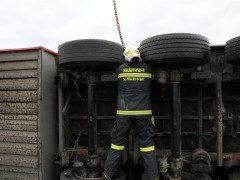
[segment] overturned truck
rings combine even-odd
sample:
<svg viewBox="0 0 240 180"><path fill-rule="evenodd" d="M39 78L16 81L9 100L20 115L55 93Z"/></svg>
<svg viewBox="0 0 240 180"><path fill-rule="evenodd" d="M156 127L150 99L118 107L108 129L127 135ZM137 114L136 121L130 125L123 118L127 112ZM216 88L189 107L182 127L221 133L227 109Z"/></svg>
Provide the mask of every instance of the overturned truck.
<svg viewBox="0 0 240 180"><path fill-rule="evenodd" d="M155 134L154 138L159 174L162 179L207 179L240 179L239 167L240 163L240 145L239 141L240 129L240 67L240 37L229 40L226 45L218 46L210 46L208 39L200 35L184 33L177 33L154 36L142 41L139 48L143 60L154 68L154 78L151 85L151 98L153 115L155 120L154 130ZM122 54L123 50L122 46L114 42L103 40L90 39L88 40L79 40L67 42L59 46L58 70L54 80L58 88L58 148L57 159L61 180L95 180L102 179L103 168L111 142L111 131L115 118L117 103L117 84L118 78L115 72L118 66L124 62ZM137 139L134 130L131 130L128 143L122 154L122 159L115 179L146 179Z"/></svg>

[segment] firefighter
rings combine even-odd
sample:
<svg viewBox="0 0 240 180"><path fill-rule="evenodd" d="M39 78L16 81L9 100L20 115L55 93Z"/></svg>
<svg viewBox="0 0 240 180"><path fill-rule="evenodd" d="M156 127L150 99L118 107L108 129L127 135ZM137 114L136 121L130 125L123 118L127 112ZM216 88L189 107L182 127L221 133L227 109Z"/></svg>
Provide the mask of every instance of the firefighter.
<svg viewBox="0 0 240 180"><path fill-rule="evenodd" d="M104 175L103 173L105 179L112 179L112 178L118 169L119 160L120 160L122 151L123 151L125 146L128 139L129 133L132 127L134 127L139 143L140 147L140 151L144 161L145 171L147 175L149 180L155 180L159 179L155 154L155 148L153 140L153 136L154 134L153 129L152 114L150 98L150 83L153 77L152 72L152 68L148 65L142 61L139 51L136 47L132 46L128 46L125 50L123 54L125 58L126 62L120 66L117 70L118 78L119 81L118 86L118 96L117 117L112 130L112 141L111 148L108 154L104 169Z"/></svg>

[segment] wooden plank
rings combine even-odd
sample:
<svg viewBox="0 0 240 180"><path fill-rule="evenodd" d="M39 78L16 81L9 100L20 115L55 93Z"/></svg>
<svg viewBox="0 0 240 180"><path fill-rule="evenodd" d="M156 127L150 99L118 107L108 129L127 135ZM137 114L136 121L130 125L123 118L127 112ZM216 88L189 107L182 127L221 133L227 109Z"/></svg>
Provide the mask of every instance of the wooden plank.
<svg viewBox="0 0 240 180"><path fill-rule="evenodd" d="M35 174L22 173L12 172L0 171L1 176L0 179L9 180L39 180L38 177L38 176L39 175Z"/></svg>
<svg viewBox="0 0 240 180"><path fill-rule="evenodd" d="M6 90L4 91L11 90L37 90L38 82L38 80L36 79L11 79L7 80L0 80L0 90Z"/></svg>
<svg viewBox="0 0 240 180"><path fill-rule="evenodd" d="M39 169L33 168L18 167L12 166L8 166L0 165L0 173L1 171L12 172L23 173L36 174L36 176L39 172Z"/></svg>
<svg viewBox="0 0 240 180"><path fill-rule="evenodd" d="M22 62L6 62L0 63L0 69L1 71L5 71L10 70L10 71L15 70L22 70L33 69L37 69L38 61L24 61Z"/></svg>
<svg viewBox="0 0 240 180"><path fill-rule="evenodd" d="M19 121L23 120L26 121L24 120L29 121L37 121L37 117L38 119L37 115L20 115L6 114L0 114L0 119L3 120L21 120Z"/></svg>
<svg viewBox="0 0 240 180"><path fill-rule="evenodd" d="M37 144L33 144L19 143L2 142L0 142L0 154L12 154L35 156L39 155L38 154Z"/></svg>
<svg viewBox="0 0 240 180"><path fill-rule="evenodd" d="M38 157L36 156L25 156L21 155L5 154L0 154L0 164L3 165L13 166L24 167L37 168L39 164L38 161Z"/></svg>
<svg viewBox="0 0 240 180"><path fill-rule="evenodd" d="M38 51L30 51L24 52L19 51L17 52L9 52L1 53L0 58L0 62L4 62L19 61L33 60L37 60L39 56L37 52Z"/></svg>
<svg viewBox="0 0 240 180"><path fill-rule="evenodd" d="M9 102L11 103L5 102L7 103L0 103L0 113L3 114L37 114L38 110L38 104L36 103L13 103Z"/></svg>
<svg viewBox="0 0 240 180"><path fill-rule="evenodd" d="M22 78L20 79L29 78L37 78L38 76L38 72L35 70L16 70L12 71L1 71L0 74L0 79L18 79Z"/></svg>
<svg viewBox="0 0 240 180"><path fill-rule="evenodd" d="M0 133L0 142L10 142L23 143L27 143L32 144L37 143L37 141L38 133L36 132L17 131L1 130Z"/></svg>
<svg viewBox="0 0 240 180"><path fill-rule="evenodd" d="M34 131L34 132L38 130L37 123L37 121L26 121L20 120L22 121L18 120L0 120L0 130L8 130L25 131Z"/></svg>
<svg viewBox="0 0 240 180"><path fill-rule="evenodd" d="M37 91L0 91L0 102L37 102Z"/></svg>

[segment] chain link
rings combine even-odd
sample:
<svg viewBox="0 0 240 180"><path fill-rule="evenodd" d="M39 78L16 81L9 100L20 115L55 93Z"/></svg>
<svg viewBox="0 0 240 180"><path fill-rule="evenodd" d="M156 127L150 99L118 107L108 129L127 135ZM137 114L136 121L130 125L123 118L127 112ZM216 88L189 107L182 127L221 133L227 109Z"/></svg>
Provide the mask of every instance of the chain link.
<svg viewBox="0 0 240 180"><path fill-rule="evenodd" d="M113 3L115 14L117 27L119 34L122 45L125 50L125 45L123 41L122 33L121 32L120 25L118 17L116 4L115 0L111 0L113 1Z"/></svg>

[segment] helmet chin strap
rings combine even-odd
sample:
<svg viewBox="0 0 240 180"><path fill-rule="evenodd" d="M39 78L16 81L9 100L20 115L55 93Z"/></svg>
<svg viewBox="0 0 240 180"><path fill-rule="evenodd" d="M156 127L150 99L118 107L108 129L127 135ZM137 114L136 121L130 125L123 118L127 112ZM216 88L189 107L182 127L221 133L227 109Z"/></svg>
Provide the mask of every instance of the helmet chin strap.
<svg viewBox="0 0 240 180"><path fill-rule="evenodd" d="M138 57L132 57L131 59L129 58L130 59L125 59L126 62L138 61L142 62L142 59Z"/></svg>
<svg viewBox="0 0 240 180"><path fill-rule="evenodd" d="M143 62L141 61L143 60L138 57L134 57L129 61L126 62L130 63L134 61L138 61Z"/></svg>

